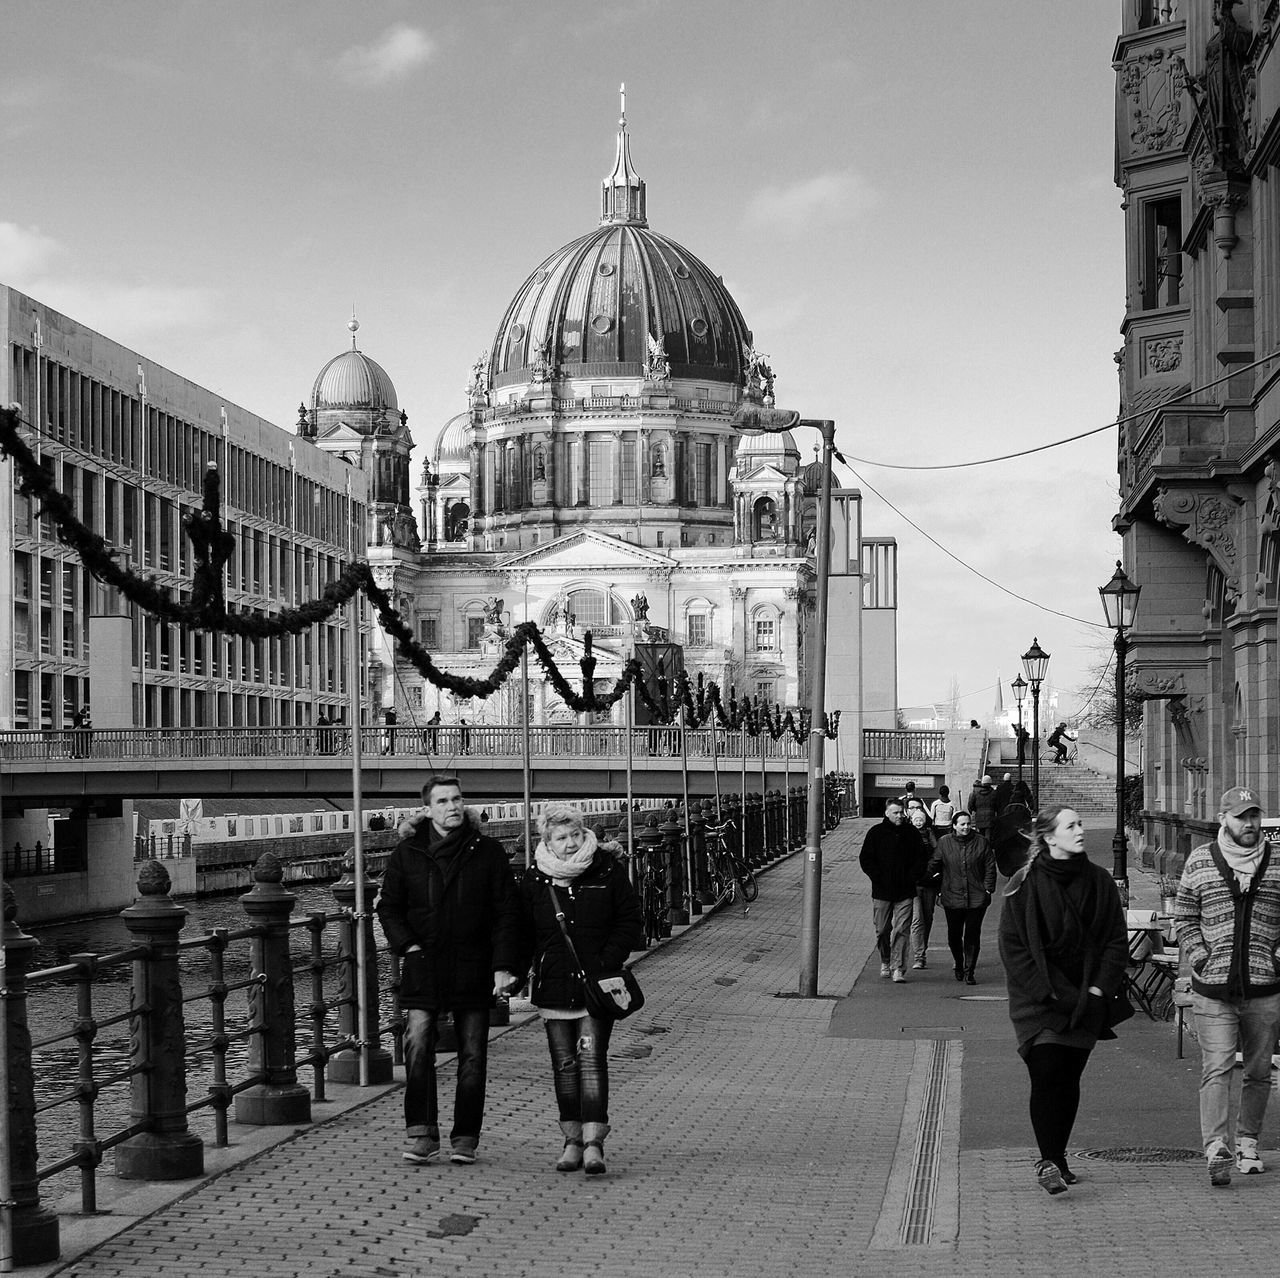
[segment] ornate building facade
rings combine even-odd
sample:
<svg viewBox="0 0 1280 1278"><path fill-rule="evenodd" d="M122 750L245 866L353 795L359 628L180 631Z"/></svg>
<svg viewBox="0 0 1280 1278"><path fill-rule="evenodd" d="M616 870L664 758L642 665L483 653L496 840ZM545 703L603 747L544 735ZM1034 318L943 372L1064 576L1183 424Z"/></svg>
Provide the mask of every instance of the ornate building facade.
<svg viewBox="0 0 1280 1278"><path fill-rule="evenodd" d="M774 403L774 374L722 280L693 253L649 227L646 186L633 166L625 117L620 122L613 168L601 184L599 225L546 257L527 277L501 315L494 337L471 370L466 409L442 427L417 486L419 537L412 536L401 461L408 444L394 389L376 364L352 350L325 365L298 425L323 449L360 454L371 479L372 529L403 528L406 535L370 535L369 559L439 664L458 673L488 673L513 625L530 619L553 637L557 660L574 676L587 630L592 634L600 686L609 687L639 642L678 644L686 668L777 706L804 704L814 632L815 541L821 465L805 464L792 434L744 436L734 422L740 408ZM883 538L864 556L859 492L841 489L835 498L840 630L831 634L832 703L841 709L848 750L861 726L893 726L896 700L896 544ZM459 701L427 684L382 642L377 709L394 706L401 725L421 723L438 711L443 722L517 722L526 709L516 686L482 704ZM537 723L573 722L575 717L539 676L531 688L527 711ZM864 660L864 619L875 651Z"/></svg>
<svg viewBox="0 0 1280 1278"><path fill-rule="evenodd" d="M1280 803L1280 691L1276 626L1280 568L1280 362L1265 358L1280 346L1280 61L1274 1L1124 0L1122 32L1115 50L1117 174L1125 208L1127 296L1119 363L1122 419L1119 436L1120 509L1115 522L1124 537L1125 568L1142 589L1132 660L1144 707L1146 835L1153 858L1163 869L1215 828L1217 797L1230 784L1255 786L1272 814Z"/></svg>

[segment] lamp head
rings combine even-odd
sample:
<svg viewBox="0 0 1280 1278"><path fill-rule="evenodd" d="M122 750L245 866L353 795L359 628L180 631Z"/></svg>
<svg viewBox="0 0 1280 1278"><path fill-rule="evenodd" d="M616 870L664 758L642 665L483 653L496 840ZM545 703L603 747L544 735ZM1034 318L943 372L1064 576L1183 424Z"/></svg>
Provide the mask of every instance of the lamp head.
<svg viewBox="0 0 1280 1278"><path fill-rule="evenodd" d="M1114 630L1121 631L1132 628L1141 587L1130 580L1124 572L1121 563L1117 560L1115 572L1109 582L1098 588L1108 626Z"/></svg>
<svg viewBox="0 0 1280 1278"><path fill-rule="evenodd" d="M1019 674L1012 683L1011 687L1016 701L1020 706L1026 696L1028 684L1026 680Z"/></svg>
<svg viewBox="0 0 1280 1278"><path fill-rule="evenodd" d="M1033 638L1033 643L1030 649L1022 655L1023 668L1027 679L1031 685L1033 692L1037 691L1047 672L1050 655L1041 648L1037 638Z"/></svg>

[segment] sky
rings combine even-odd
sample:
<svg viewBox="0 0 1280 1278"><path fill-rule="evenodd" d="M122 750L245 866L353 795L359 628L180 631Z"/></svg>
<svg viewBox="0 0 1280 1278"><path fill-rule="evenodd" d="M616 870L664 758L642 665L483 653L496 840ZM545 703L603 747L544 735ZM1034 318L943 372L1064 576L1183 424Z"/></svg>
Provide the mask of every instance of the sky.
<svg viewBox="0 0 1280 1278"><path fill-rule="evenodd" d="M775 372L778 406L837 421L838 483L864 490L864 531L899 541L899 703L945 702L958 685L963 715L984 719L1035 636L1052 656L1048 677L1067 711L1111 647L1097 594L1119 555L1114 429L998 465L960 465L1045 445L1115 422L1125 284L1120 194L1114 183L1112 57L1122 0L1019 4L1003 0L538 0L272 0L117 0L8 7L0 74L0 280L290 430L321 366L350 343L346 324L356 308L360 347L390 373L415 438L414 477L442 426L465 407L465 387L515 291L546 256L598 224L600 181L612 166L622 81L634 164L647 185L649 221L721 274Z"/></svg>

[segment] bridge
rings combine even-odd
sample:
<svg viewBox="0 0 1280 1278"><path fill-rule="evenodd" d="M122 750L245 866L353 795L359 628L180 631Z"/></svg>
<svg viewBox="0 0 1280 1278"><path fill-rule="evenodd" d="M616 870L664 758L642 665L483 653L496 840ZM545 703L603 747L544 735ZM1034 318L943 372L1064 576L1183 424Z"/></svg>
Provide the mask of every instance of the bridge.
<svg viewBox="0 0 1280 1278"><path fill-rule="evenodd" d="M118 729L0 731L0 799L7 813L37 807L76 807L107 812L122 800L293 796L350 801L352 790L351 730L340 725L285 727ZM419 728L361 728L361 792L389 803L416 802L426 773L443 772L458 775L469 798L496 802L523 794L525 730L519 725L443 725ZM807 747L788 736L776 741L739 732L661 726L630 729L630 749L635 790L649 796L679 796L686 781L692 796L714 795L717 779L727 788L780 789L806 781ZM528 748L533 798L627 794L627 729L612 725L529 727Z"/></svg>

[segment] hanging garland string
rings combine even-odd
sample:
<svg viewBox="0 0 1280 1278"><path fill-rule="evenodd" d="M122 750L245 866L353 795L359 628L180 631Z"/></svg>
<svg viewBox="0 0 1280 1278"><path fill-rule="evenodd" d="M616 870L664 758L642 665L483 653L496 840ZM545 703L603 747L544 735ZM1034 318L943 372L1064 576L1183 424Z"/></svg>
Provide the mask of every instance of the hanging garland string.
<svg viewBox="0 0 1280 1278"><path fill-rule="evenodd" d="M21 408L0 408L0 455L11 458L19 477L18 492L36 503L35 518L47 517L55 524L58 540L72 549L90 574L150 614L188 629L260 638L299 634L332 617L359 593L365 594L400 656L432 684L462 697L488 698L500 689L517 669L523 650L531 648L549 683L569 708L578 713L598 713L614 706L631 688L658 722L673 723L683 706L687 722L701 728L714 715L719 726L757 736L766 731L776 741L787 731L801 744L809 734L809 714L802 711L800 717L744 699L739 703L732 687L727 708L717 685L698 673L695 686L681 669L673 693L661 668L652 690L638 657L628 658L610 690L596 691L594 673L597 664L590 630L584 633L584 651L580 660L581 692L576 691L562 672L537 624L527 621L515 626L495 667L486 678L454 674L439 668L375 580L367 562L346 564L337 579L325 585L318 598L271 615L227 607L223 589L224 569L235 552L235 538L222 521L219 471L211 462L202 482L203 507L184 516L183 525L195 562L189 600L181 602L153 576L139 574L118 562L118 551L77 519L72 501L62 493L21 434ZM839 710L827 714L823 734L833 740L838 732Z"/></svg>

